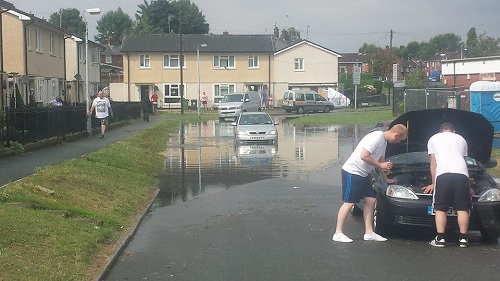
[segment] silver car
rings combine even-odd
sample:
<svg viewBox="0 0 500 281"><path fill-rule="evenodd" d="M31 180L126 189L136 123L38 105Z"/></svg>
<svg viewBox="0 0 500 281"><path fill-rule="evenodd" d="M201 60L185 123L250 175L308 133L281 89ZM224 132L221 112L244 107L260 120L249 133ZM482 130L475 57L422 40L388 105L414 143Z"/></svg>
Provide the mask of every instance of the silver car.
<svg viewBox="0 0 500 281"><path fill-rule="evenodd" d="M274 123L271 117L265 112L244 112L238 117L236 121L231 123L235 128L235 140L236 144L277 144L278 138L278 134L275 125L278 123Z"/></svg>

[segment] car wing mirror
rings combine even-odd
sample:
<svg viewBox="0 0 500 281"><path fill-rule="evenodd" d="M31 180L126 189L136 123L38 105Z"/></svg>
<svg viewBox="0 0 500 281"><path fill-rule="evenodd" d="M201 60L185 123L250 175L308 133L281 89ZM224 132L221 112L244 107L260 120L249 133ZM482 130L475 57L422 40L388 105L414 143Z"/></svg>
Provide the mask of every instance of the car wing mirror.
<svg viewBox="0 0 500 281"><path fill-rule="evenodd" d="M490 158L489 162L485 164L484 165L485 168L492 168L497 166L497 162L496 159L492 158Z"/></svg>
<svg viewBox="0 0 500 281"><path fill-rule="evenodd" d="M274 122L274 125L279 125L279 122Z"/></svg>
<svg viewBox="0 0 500 281"><path fill-rule="evenodd" d="M232 126L236 126L238 124L234 121L230 123Z"/></svg>

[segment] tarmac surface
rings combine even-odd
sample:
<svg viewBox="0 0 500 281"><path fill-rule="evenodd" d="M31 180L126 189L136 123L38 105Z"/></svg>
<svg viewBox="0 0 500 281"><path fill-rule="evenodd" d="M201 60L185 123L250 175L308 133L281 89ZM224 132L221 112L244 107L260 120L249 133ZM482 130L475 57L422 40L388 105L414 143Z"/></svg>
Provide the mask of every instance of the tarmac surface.
<svg viewBox="0 0 500 281"><path fill-rule="evenodd" d="M135 134L151 126L160 121L165 119L165 115L152 115L149 122L145 122L140 119L130 121L130 123L112 126L106 130L105 138L99 138L100 133L95 133L90 137L85 136L78 138L68 138L73 140L54 145L53 142L45 141L41 141L40 148L29 150L21 154L9 155L4 155L0 159L0 187L8 183L21 179L34 173L35 169L64 162L64 161L81 157L102 147L119 141Z"/></svg>

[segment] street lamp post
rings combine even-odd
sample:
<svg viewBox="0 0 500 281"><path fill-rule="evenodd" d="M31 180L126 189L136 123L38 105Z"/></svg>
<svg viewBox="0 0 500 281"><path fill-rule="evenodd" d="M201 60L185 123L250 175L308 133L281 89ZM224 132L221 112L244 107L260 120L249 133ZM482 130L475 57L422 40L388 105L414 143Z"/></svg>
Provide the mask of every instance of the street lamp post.
<svg viewBox="0 0 500 281"><path fill-rule="evenodd" d="M90 15L97 15L101 12L100 8L90 8L83 11L83 17L85 24L86 29L85 32L85 53L86 75L86 103L87 125L87 130L89 137L92 136L91 118L90 113L90 101L89 78L89 67L88 44L88 24L86 20L85 19L85 13L88 13Z"/></svg>
<svg viewBox="0 0 500 281"><path fill-rule="evenodd" d="M200 62L199 55L199 51L200 47L207 47L207 44L203 43L204 44L199 44L197 47L197 66L198 84L198 96L197 109L198 117L200 117L200 65L199 60Z"/></svg>

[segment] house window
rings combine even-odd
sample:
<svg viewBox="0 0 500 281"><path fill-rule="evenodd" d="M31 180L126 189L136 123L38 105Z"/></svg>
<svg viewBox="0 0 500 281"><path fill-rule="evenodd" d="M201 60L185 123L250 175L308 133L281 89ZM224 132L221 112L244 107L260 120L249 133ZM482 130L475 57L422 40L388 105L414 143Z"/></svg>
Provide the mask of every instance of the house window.
<svg viewBox="0 0 500 281"><path fill-rule="evenodd" d="M42 52L41 45L41 33L39 29L37 28L35 28L35 47L37 52Z"/></svg>
<svg viewBox="0 0 500 281"><path fill-rule="evenodd" d="M166 68L179 68L179 55L164 55L163 58L163 67ZM185 58L183 54L182 59L182 67L185 68Z"/></svg>
<svg viewBox="0 0 500 281"><path fill-rule="evenodd" d="M112 56L105 56L105 63L111 64L112 62Z"/></svg>
<svg viewBox="0 0 500 281"><path fill-rule="evenodd" d="M94 63L98 63L98 50L97 48L93 48L91 51L91 62Z"/></svg>
<svg viewBox="0 0 500 281"><path fill-rule="evenodd" d="M79 61L83 63L85 62L85 50L84 48L85 46L81 44L79 46Z"/></svg>
<svg viewBox="0 0 500 281"><path fill-rule="evenodd" d="M50 54L53 55L54 55L54 37L53 33L50 33Z"/></svg>
<svg viewBox="0 0 500 281"><path fill-rule="evenodd" d="M304 69L304 59L302 58L295 58L294 61L295 71L303 71Z"/></svg>
<svg viewBox="0 0 500 281"><path fill-rule="evenodd" d="M180 103L180 85L178 84L165 84L164 87L164 103Z"/></svg>
<svg viewBox="0 0 500 281"><path fill-rule="evenodd" d="M215 103L219 103L225 95L231 93L235 93L236 85L234 84L218 84L214 85L214 101Z"/></svg>
<svg viewBox="0 0 500 281"><path fill-rule="evenodd" d="M140 68L150 68L150 56L148 55L141 54L140 57Z"/></svg>
<svg viewBox="0 0 500 281"><path fill-rule="evenodd" d="M27 45L27 49L30 50L31 50L31 46L30 33L30 27L28 26L26 30L26 35Z"/></svg>
<svg viewBox="0 0 500 281"><path fill-rule="evenodd" d="M248 67L251 68L258 68L259 66L259 56L257 55L249 55L248 60Z"/></svg>
<svg viewBox="0 0 500 281"><path fill-rule="evenodd" d="M347 73L347 69L346 66L340 66L340 73Z"/></svg>
<svg viewBox="0 0 500 281"><path fill-rule="evenodd" d="M214 55L213 66L215 68L234 68L235 66L235 57L232 55Z"/></svg>

